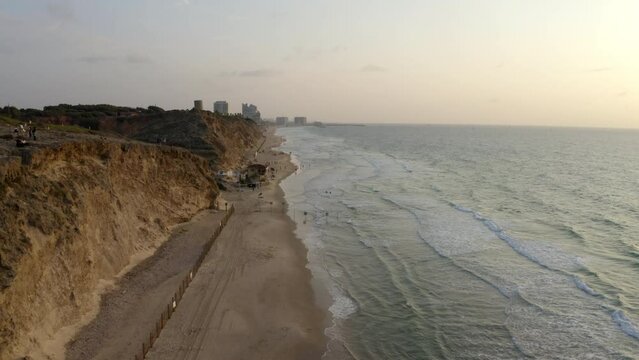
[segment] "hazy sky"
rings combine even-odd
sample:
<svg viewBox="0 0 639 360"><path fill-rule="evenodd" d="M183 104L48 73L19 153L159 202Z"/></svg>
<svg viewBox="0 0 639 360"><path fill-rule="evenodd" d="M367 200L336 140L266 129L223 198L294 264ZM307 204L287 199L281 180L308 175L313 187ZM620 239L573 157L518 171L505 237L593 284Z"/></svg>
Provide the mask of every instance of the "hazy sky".
<svg viewBox="0 0 639 360"><path fill-rule="evenodd" d="M157 105L166 108L190 108L194 99L203 99L208 109L215 100L228 99L231 111L239 111L241 102L255 103L266 117L305 115L311 120L352 122L451 123L639 127L639 1L635 0L466 0L383 0L220 0L216 1L194 0L0 0L0 105L35 107L60 103L108 103L133 106Z"/></svg>

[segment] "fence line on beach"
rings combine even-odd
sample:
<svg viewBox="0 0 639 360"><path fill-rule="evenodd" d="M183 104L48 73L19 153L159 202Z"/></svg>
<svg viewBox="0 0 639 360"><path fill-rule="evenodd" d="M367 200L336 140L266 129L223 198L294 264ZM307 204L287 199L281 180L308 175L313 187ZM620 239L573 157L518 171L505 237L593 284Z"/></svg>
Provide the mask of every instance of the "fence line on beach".
<svg viewBox="0 0 639 360"><path fill-rule="evenodd" d="M207 255L231 216L236 211L232 204L221 221L219 226L209 240L206 242L198 259L193 267L181 282L177 290L166 307L162 312L154 327L150 332L147 339L143 340L141 347L134 356L134 360L143 360L157 339L181 301L187 288L193 280Z"/></svg>

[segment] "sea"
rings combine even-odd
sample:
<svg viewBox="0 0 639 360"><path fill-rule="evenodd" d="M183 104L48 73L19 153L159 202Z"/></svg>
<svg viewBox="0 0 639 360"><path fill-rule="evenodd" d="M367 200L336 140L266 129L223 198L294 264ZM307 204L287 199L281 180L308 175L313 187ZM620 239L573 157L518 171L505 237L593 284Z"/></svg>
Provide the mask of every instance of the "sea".
<svg viewBox="0 0 639 360"><path fill-rule="evenodd" d="M531 127L372 125L282 128L276 132L286 139L280 150L290 153L299 170L282 183L290 213L308 250L309 269L330 296L327 359L639 359L639 131L628 130Z"/></svg>

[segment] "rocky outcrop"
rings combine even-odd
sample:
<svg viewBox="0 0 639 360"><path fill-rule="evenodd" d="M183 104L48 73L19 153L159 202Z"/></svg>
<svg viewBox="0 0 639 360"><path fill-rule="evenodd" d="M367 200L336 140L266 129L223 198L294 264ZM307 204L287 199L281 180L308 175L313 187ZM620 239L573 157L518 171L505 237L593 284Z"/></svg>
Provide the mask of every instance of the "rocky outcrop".
<svg viewBox="0 0 639 360"><path fill-rule="evenodd" d="M186 220L201 209L211 207L219 193L208 161L183 149L127 142L87 140L24 152L21 157L5 157L0 159L0 194L3 200L0 204L0 359L9 359L16 348L33 346L63 327L77 322L96 305L96 291L101 281L113 278L129 265L134 257L147 256L168 238L169 227Z"/></svg>

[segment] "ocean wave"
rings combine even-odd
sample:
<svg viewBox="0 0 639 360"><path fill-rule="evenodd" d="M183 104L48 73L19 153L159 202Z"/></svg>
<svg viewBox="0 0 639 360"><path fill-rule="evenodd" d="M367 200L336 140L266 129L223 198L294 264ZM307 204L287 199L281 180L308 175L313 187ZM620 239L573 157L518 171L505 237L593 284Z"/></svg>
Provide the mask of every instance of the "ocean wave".
<svg viewBox="0 0 639 360"><path fill-rule="evenodd" d="M573 282L576 287L588 295L595 297L603 296L587 285L587 283L577 276L567 274L565 270L577 270L590 272L579 257L564 252L551 246L547 246L536 244L533 246L523 244L510 235L494 221L487 218L472 209L452 203L450 204L457 210L466 213L472 214L475 219L481 222L487 228L516 252L522 256L544 268L553 271L558 271L572 277ZM565 228L570 230L582 239L583 237L570 228Z"/></svg>
<svg viewBox="0 0 639 360"><path fill-rule="evenodd" d="M512 294L511 299L514 301L518 301L521 303L525 304L525 305L533 308L542 313L557 315L558 315L556 312L549 310L529 299L517 289L515 289L515 290Z"/></svg>
<svg viewBox="0 0 639 360"><path fill-rule="evenodd" d="M291 152L290 155L290 159L291 163L293 163L297 168L299 171L301 168L301 162L299 159L295 154Z"/></svg>
<svg viewBox="0 0 639 360"><path fill-rule="evenodd" d="M578 257L571 256L551 247L545 249L531 248L519 242L508 234L495 222L485 217L472 209L451 203L457 211L470 214L510 246L514 251L530 260L551 271L559 271L565 274L563 270L554 268L559 259L559 263L567 260L569 264L578 265L581 271L589 271L583 265ZM452 261L452 263L463 271L469 274L494 288L503 296L507 298L533 308L544 313L555 314L552 310L547 309L531 300L521 293L516 284L503 284L480 274L458 263L435 245L430 243L427 236L418 229L418 236L439 255ZM632 337L639 339L639 330L621 310L615 310L612 314L613 319L623 332ZM595 291L583 280L577 276L572 276L572 280L576 288L588 295L594 297L601 297L602 295ZM419 214L409 206L405 206L389 198L385 198L385 200L409 212L419 221ZM558 259L547 260L544 256L556 257L559 253Z"/></svg>
<svg viewBox="0 0 639 360"><path fill-rule="evenodd" d="M615 228L619 230L624 230L626 227L622 224L610 219L603 217L597 217L595 218L591 218L592 221L599 223Z"/></svg>
<svg viewBox="0 0 639 360"><path fill-rule="evenodd" d="M611 315L616 324L620 327L623 332L632 337L639 340L639 328L634 324L630 320L622 310L614 310Z"/></svg>
<svg viewBox="0 0 639 360"><path fill-rule="evenodd" d="M334 319L345 319L356 312L358 309L358 307L354 300L352 299L336 286L333 286L329 291L333 299L333 304L329 308L329 310L333 316Z"/></svg>
<svg viewBox="0 0 639 360"><path fill-rule="evenodd" d="M328 270L329 275L333 278L339 278L343 276L344 275L344 271L340 269L336 268L333 268Z"/></svg>
<svg viewBox="0 0 639 360"><path fill-rule="evenodd" d="M522 243L510 235L494 221L483 216L472 209L450 202L449 203L454 208L461 212L472 214L475 219L479 221L499 238L508 244L517 253L535 263L549 270L563 271L566 270L576 270L584 268L581 259L571 254L566 253L552 246L541 244L533 244L527 245Z"/></svg>
<svg viewBox="0 0 639 360"><path fill-rule="evenodd" d="M587 294L593 296L597 297L601 295L591 288L581 279L577 276L573 276L573 280L576 286L581 290Z"/></svg>
<svg viewBox="0 0 639 360"><path fill-rule="evenodd" d="M629 250L631 251L627 251L627 254L631 257L639 259L639 251L635 250Z"/></svg>
<svg viewBox="0 0 639 360"><path fill-rule="evenodd" d="M573 227L563 225L565 226L560 226L560 228L573 237L583 242L585 239L584 235L583 235L573 228Z"/></svg>
<svg viewBox="0 0 639 360"><path fill-rule="evenodd" d="M369 248L373 248L374 247L372 243L369 239L359 236L358 237L359 242L363 244L367 247Z"/></svg>
<svg viewBox="0 0 639 360"><path fill-rule="evenodd" d="M373 243L370 238L363 233L359 226L350 219L345 223L348 224L355 234L356 237L358 241L368 248L374 248Z"/></svg>

